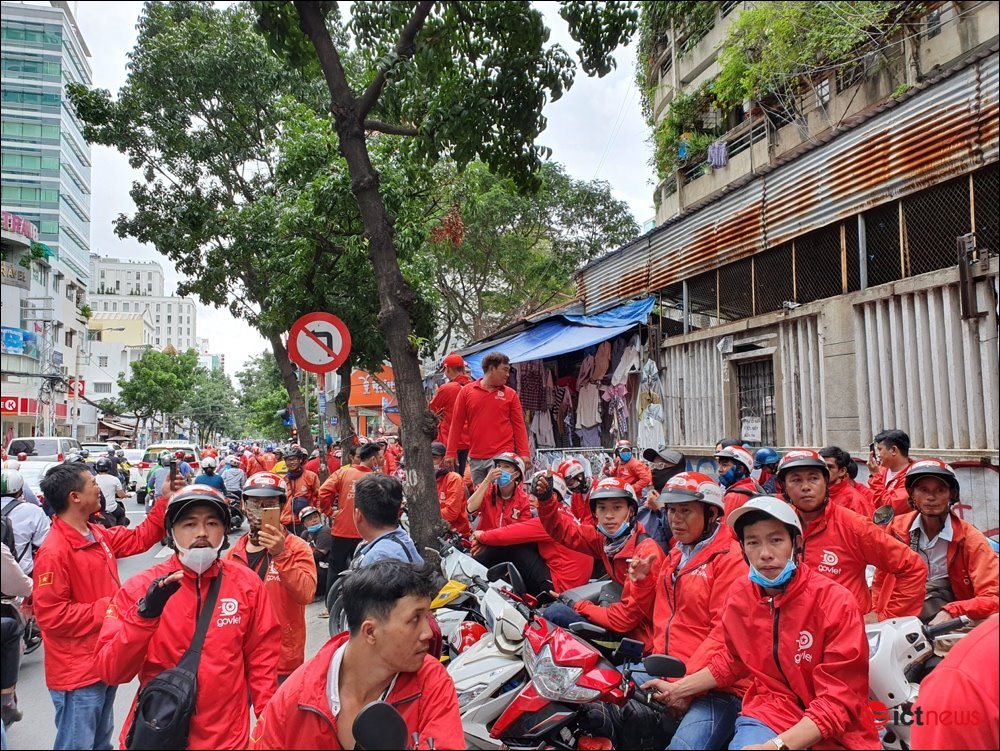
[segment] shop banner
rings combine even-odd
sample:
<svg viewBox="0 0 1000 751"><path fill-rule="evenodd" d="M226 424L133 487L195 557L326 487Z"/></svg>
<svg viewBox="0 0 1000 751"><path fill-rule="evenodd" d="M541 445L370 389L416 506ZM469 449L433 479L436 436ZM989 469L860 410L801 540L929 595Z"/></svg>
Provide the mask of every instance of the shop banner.
<svg viewBox="0 0 1000 751"><path fill-rule="evenodd" d="M0 349L4 354L24 355L35 359L39 359L38 338L36 334L23 329L11 327L0 327L0 334L2 334L2 345Z"/></svg>

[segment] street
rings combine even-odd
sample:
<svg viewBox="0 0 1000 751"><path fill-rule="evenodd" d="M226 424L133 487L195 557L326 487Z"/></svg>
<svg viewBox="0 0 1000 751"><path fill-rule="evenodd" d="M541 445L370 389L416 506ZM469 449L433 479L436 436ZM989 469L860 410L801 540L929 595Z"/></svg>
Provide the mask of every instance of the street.
<svg viewBox="0 0 1000 751"><path fill-rule="evenodd" d="M31 654L23 657L17 687L18 703L24 714L23 719L7 728L9 748L14 749L52 749L55 737L54 708L44 681L44 645ZM169 556L164 548L158 545L146 553L119 560L119 575L122 582ZM307 606L307 658L316 652L327 639L327 621L317 617L323 603L317 602ZM112 741L114 748L119 746L118 737L138 688L138 680L133 680L130 684L119 687L114 710L115 732ZM144 521L145 513L136 503L131 493L125 501L132 527ZM231 545L238 538L239 534L229 536ZM91 655L81 655L79 659L91 659Z"/></svg>

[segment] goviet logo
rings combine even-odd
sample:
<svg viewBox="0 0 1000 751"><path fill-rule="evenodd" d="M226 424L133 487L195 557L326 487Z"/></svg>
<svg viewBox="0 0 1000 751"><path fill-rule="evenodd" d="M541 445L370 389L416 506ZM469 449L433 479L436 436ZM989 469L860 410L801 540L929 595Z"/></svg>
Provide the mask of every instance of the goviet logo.
<svg viewBox="0 0 1000 751"><path fill-rule="evenodd" d="M839 563L839 559L837 555L833 552L828 550L823 550L822 557L821 561L822 565L831 566L835 566Z"/></svg>
<svg viewBox="0 0 1000 751"><path fill-rule="evenodd" d="M810 649L813 645L814 641L813 635L809 632L804 630L800 632L797 644L799 651Z"/></svg>
<svg viewBox="0 0 1000 751"><path fill-rule="evenodd" d="M220 601L220 615L225 616L230 616L236 614L238 611L238 601L233 598L222 598Z"/></svg>
<svg viewBox="0 0 1000 751"><path fill-rule="evenodd" d="M892 719L892 714L886 705L882 702L874 700L869 705L873 713L876 728L880 729L890 722Z"/></svg>

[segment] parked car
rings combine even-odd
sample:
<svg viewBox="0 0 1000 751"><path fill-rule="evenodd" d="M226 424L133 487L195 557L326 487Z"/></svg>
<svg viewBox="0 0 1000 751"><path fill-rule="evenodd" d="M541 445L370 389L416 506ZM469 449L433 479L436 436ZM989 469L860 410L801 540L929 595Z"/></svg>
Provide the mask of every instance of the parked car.
<svg viewBox="0 0 1000 751"><path fill-rule="evenodd" d="M81 443L76 439L58 436L36 436L24 438L15 438L8 444L7 455L12 458L16 458L20 453L26 453L28 462L61 462L70 454L81 450Z"/></svg>
<svg viewBox="0 0 1000 751"><path fill-rule="evenodd" d="M131 490L136 491L140 488L144 488L147 480L148 470L143 468L143 459L146 453L144 449L124 449L126 459L131 467L130 472L130 480ZM137 499L142 506L142 500Z"/></svg>
<svg viewBox="0 0 1000 751"><path fill-rule="evenodd" d="M141 459L138 463L133 465L141 470L144 478L142 483L136 485L136 498L137 502L144 505L146 500L145 485L148 478L148 473L157 467L160 453L166 451L172 453L181 450L194 455L194 461L188 462L196 475L200 473L200 449L197 445L190 442L178 441L161 441L146 448Z"/></svg>

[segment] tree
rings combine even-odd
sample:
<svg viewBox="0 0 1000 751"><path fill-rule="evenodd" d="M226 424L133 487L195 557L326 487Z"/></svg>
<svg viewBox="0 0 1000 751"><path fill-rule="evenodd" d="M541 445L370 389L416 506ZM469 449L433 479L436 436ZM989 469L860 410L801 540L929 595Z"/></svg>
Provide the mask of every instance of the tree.
<svg viewBox="0 0 1000 751"><path fill-rule="evenodd" d="M198 368L195 372L191 388L184 405L184 413L197 427L199 444L211 443L220 433L232 433L239 423L234 414L234 409L236 405L235 392L229 379L222 370Z"/></svg>
<svg viewBox="0 0 1000 751"><path fill-rule="evenodd" d="M148 350L137 360L130 364L131 373L129 378L122 374L118 379L121 400L137 417L136 429L145 428L146 422L158 412L163 415L165 432L170 433L171 415L179 410L187 398L195 379L198 366L198 356L195 350L189 349L185 352Z"/></svg>
<svg viewBox="0 0 1000 751"><path fill-rule="evenodd" d="M238 401L245 413L248 435L261 436L267 438L281 440L287 439L289 433L275 413L285 408L288 402L288 396L274 358L270 353L265 351L249 360L243 369L235 375L239 384Z"/></svg>
<svg viewBox="0 0 1000 751"><path fill-rule="evenodd" d="M437 290L440 297L440 343L449 350L453 336L461 343L484 337L503 324L570 297L572 275L583 263L637 236L639 229L625 203L612 197L608 183L573 180L559 164L547 162L540 167L542 182L538 192L528 196L519 191L510 179L497 177L483 164L475 161L456 177L450 194L451 208L430 236Z"/></svg>
<svg viewBox="0 0 1000 751"><path fill-rule="evenodd" d="M411 531L421 547L432 543L441 524L428 441L435 431L435 422L426 405L411 316L419 298L405 279L395 247L400 239L380 190L380 177L369 152L370 132L412 137L414 153L432 163L446 154L461 169L476 157L523 188L536 189L540 182L537 171L544 151L534 143L546 123L541 111L546 101L557 99L572 83L576 66L559 45L546 46L548 33L539 11L524 3L419 2L415 3L356 3L352 6L353 60L363 75L352 77L345 68L347 46L330 33L341 26L337 2L254 2L260 25L274 47L295 67L320 67L331 98L330 109L362 220L369 254L378 285L380 307L379 324L387 342L394 370L408 466L413 469ZM563 2L560 9L576 42L584 71L605 74L614 64L611 52L635 31L636 15L627 3Z"/></svg>

